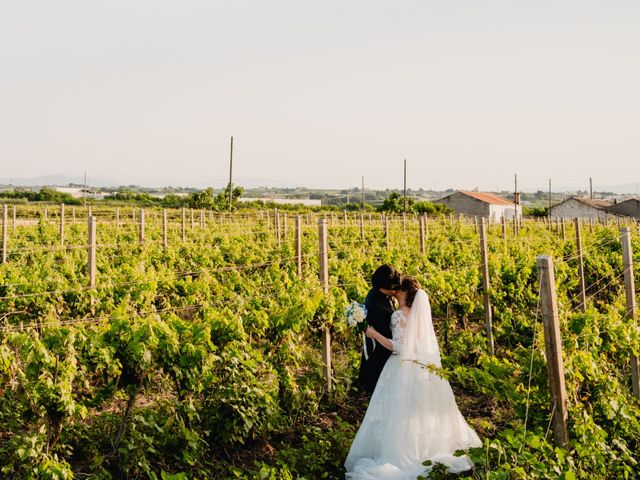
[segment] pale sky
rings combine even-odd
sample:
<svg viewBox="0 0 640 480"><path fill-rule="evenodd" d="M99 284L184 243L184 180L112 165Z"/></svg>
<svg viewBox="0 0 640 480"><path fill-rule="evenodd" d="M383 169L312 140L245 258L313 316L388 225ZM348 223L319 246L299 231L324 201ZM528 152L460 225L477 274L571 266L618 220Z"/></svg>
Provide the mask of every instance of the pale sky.
<svg viewBox="0 0 640 480"><path fill-rule="evenodd" d="M234 135L234 176L245 183L347 188L359 186L363 174L369 188L402 187L402 159L408 160L409 188L511 188L516 171L523 189L546 189L549 176L559 185L587 188L589 175L597 186L640 182L640 1L341 0L215 0L187 1L144 0L4 1L0 4L0 177L28 177L51 174L98 177L127 183L222 186L228 174L229 136Z"/></svg>

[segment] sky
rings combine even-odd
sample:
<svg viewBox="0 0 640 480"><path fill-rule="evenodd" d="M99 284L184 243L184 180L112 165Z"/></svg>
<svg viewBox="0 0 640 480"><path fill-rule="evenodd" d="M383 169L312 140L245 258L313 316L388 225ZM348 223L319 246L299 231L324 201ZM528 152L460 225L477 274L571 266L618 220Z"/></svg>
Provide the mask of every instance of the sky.
<svg viewBox="0 0 640 480"><path fill-rule="evenodd" d="M359 186L363 175L369 188L402 188L405 158L409 188L512 189L516 172L520 189L547 189L548 179L567 188L587 188L591 176L595 187L640 182L640 1L348 0L190 0L76 0L0 2L0 177L13 178L60 174L107 179L124 184L221 186L228 181L230 136L234 137L234 184L346 189Z"/></svg>

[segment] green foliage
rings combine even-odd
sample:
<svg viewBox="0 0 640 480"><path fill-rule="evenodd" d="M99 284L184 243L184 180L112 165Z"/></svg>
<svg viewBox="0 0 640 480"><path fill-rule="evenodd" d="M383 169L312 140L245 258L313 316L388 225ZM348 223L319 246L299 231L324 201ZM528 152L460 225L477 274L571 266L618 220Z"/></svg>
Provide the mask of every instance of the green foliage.
<svg viewBox="0 0 640 480"><path fill-rule="evenodd" d="M83 203L83 200L73 197L70 193L56 191L54 188L44 187L38 191L24 190L17 190L9 192L2 192L0 197L8 199L24 199L30 202L44 202L60 204L60 203L64 203L68 205L79 205Z"/></svg>
<svg viewBox="0 0 640 480"><path fill-rule="evenodd" d="M461 478L635 478L640 444L640 411L629 386L630 356L640 353L638 326L626 317L619 235L614 229L598 225L593 233L583 229L588 306L584 314L578 307L575 246L541 225L526 223L516 237L492 225L489 234L489 265L497 356L488 356L477 236L473 226L430 218L425 254L420 253L416 222L408 216L406 231L397 217L391 220L388 250L379 221L367 227L362 241L358 224L329 226L329 291L326 295L317 281L317 231L315 224L303 229L304 272L298 279L291 231L279 245L265 218L242 223L212 224L187 231L188 241L182 244L176 224L170 230L168 250L161 248L159 223L148 222L147 244L138 245L135 225L99 225L98 289L86 291L86 250L55 250L59 242L57 226L44 220L11 233L10 261L0 267L0 469L8 478L174 478L343 478L342 464L364 410L353 410L352 386L357 376L361 338L345 326L343 311L350 300L364 300L374 268L386 261L417 277L430 296L446 374L453 385L467 419L483 435L484 447L469 452L477 468ZM553 447L548 426L551 412L538 295L536 256L545 253L555 258L566 383L569 396L570 444L566 450ZM321 332L328 327L332 334L334 377L333 392L328 394L323 376ZM86 242L85 224L68 225L66 241L72 246ZM430 478L453 478L436 465ZM640 252L640 240L633 238L635 252Z"/></svg>

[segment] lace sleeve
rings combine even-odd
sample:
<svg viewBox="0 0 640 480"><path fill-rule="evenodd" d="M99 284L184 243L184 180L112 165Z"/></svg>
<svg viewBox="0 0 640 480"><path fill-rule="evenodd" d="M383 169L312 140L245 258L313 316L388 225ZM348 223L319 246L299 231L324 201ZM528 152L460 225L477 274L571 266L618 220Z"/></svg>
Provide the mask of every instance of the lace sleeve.
<svg viewBox="0 0 640 480"><path fill-rule="evenodd" d="M406 319L404 315L400 309L392 314L391 321L392 338L391 340L393 347L393 354L401 354L402 345L404 340L404 331L406 324Z"/></svg>

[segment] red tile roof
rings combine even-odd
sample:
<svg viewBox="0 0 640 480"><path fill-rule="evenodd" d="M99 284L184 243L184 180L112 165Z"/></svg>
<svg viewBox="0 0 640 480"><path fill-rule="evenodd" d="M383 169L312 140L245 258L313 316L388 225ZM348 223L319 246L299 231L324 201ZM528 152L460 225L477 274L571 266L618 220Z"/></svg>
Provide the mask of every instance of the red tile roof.
<svg viewBox="0 0 640 480"><path fill-rule="evenodd" d="M513 206L513 202L507 200L497 195L491 193L472 191L461 191L459 192L486 203L490 204L503 205L508 205Z"/></svg>

